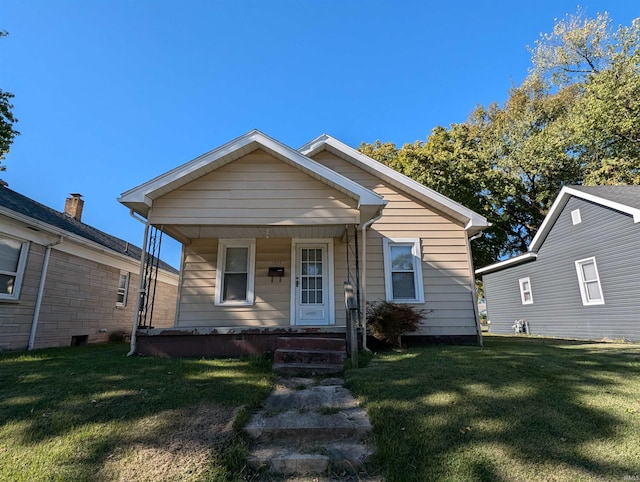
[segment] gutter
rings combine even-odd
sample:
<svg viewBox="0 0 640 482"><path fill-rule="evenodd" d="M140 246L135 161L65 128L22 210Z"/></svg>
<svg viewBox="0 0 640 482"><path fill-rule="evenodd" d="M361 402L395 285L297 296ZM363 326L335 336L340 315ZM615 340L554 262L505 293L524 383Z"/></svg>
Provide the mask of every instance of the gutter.
<svg viewBox="0 0 640 482"><path fill-rule="evenodd" d="M366 248L367 244L366 239L366 231L371 225L382 217L382 207L375 218L373 218L361 225L362 235L362 251L361 284L360 282L361 290L361 302L362 312L361 314L362 318L361 322L362 326L362 345L364 351L370 351L367 346L366 311Z"/></svg>
<svg viewBox="0 0 640 482"><path fill-rule="evenodd" d="M55 242L48 244L46 248L41 274L32 322L28 345L28 350L31 351L34 347L37 328L44 290L50 257L51 248L62 243L64 239L62 235L59 235L59 239Z"/></svg>

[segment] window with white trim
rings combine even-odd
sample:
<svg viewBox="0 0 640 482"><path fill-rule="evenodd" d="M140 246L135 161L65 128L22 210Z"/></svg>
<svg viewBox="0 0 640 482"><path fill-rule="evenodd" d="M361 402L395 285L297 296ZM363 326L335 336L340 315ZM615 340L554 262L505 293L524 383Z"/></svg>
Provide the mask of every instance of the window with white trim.
<svg viewBox="0 0 640 482"><path fill-rule="evenodd" d="M422 274L422 259L419 239L384 239L384 257L386 300L398 303L424 303L424 292Z"/></svg>
<svg viewBox="0 0 640 482"><path fill-rule="evenodd" d="M219 240L217 264L215 300L215 305L251 305L254 301L255 263L255 240L224 240Z"/></svg>
<svg viewBox="0 0 640 482"><path fill-rule="evenodd" d="M584 259L575 261L576 268L579 284L583 305L592 305L605 304L600 281L595 257L591 257Z"/></svg>
<svg viewBox="0 0 640 482"><path fill-rule="evenodd" d="M520 292L521 296L521 300L523 305L529 304L533 304L533 298L531 284L530 279L531 278L528 277L519 279Z"/></svg>
<svg viewBox="0 0 640 482"><path fill-rule="evenodd" d="M0 235L0 300L18 300L26 263L28 248L28 242Z"/></svg>
<svg viewBox="0 0 640 482"><path fill-rule="evenodd" d="M120 273L118 287L117 291L116 306L126 306L128 293L129 279L129 273L125 271L121 271Z"/></svg>

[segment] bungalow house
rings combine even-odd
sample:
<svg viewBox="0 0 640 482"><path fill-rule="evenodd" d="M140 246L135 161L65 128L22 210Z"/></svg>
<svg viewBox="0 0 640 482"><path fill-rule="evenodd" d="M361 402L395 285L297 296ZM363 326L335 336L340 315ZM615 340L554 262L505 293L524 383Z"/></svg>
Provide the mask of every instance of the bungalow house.
<svg viewBox="0 0 640 482"><path fill-rule="evenodd" d="M620 339L640 341L640 266L637 261L640 257L640 186L569 186L562 189L525 254L477 270L484 282L490 331L496 333L514 333L515 329L538 335L587 339Z"/></svg>
<svg viewBox="0 0 640 482"><path fill-rule="evenodd" d="M183 244L179 293L175 326L171 329L139 329L132 338L133 349L140 353L180 355L234 355L273 350L278 337L291 334L345 337L347 319L343 286L346 280L353 286L361 320L367 303L383 300L412 304L428 313L420 330L412 335L414 339L480 343L480 338L469 240L487 226L486 219L446 197L406 177L325 134L296 150L266 135L256 129L122 194L119 201L137 214Z"/></svg>
<svg viewBox="0 0 640 482"><path fill-rule="evenodd" d="M115 333L130 333L136 313L137 290L140 268L141 250L125 241L98 230L81 221L84 202L79 194L73 194L66 200L64 212L54 210L8 188L6 182L0 181L0 351L55 347L106 341ZM152 291L155 310L153 322L156 326L173 326L178 280L177 270L163 263L155 262L154 269L156 283Z"/></svg>

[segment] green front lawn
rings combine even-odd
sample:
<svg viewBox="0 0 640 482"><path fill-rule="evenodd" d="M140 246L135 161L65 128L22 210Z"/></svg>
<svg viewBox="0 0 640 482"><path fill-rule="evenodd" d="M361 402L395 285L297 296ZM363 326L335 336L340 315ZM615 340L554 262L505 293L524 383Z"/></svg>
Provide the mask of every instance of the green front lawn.
<svg viewBox="0 0 640 482"><path fill-rule="evenodd" d="M270 360L209 360L126 357L128 346L119 344L46 350L0 356L0 480L14 481L179 480L218 480L234 477L242 471L247 444L230 422L239 415L241 419L267 397L273 382Z"/></svg>
<svg viewBox="0 0 640 482"><path fill-rule="evenodd" d="M386 481L471 480L527 481L532 480L640 480L640 346L511 337L485 337L485 347L431 346L377 354L367 368L346 371L347 384L363 403L373 423L378 450L368 471L383 476ZM250 410L264 402L274 381L268 359L236 360L157 359L125 356L125 345L104 345L0 355L0 480L23 481L81 480L91 481L240 480L248 476L244 464L248 441L231 424L241 427Z"/></svg>
<svg viewBox="0 0 640 482"><path fill-rule="evenodd" d="M373 461L389 481L469 480L512 481L640 480L640 346L512 337L487 336L484 347L427 346L400 353L391 352L378 355L366 369L347 371L347 384L364 405L370 417L379 449Z"/></svg>

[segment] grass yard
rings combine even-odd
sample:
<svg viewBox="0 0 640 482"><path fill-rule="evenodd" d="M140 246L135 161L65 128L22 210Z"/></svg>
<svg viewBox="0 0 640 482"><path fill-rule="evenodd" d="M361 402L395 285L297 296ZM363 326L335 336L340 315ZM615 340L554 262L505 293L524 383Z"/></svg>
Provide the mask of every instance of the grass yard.
<svg viewBox="0 0 640 482"><path fill-rule="evenodd" d="M369 469L372 474L383 474L386 481L474 480L509 481L640 480L640 345L624 345L516 337L486 336L485 347L430 346L377 354L367 368L346 371L347 385L363 403L373 423L378 450ZM160 359L125 356L128 347L120 344L69 348L0 355L0 480L23 481L194 481L251 479L244 466L248 443L240 431L250 411L265 400L274 381L269 359L231 360Z"/></svg>
<svg viewBox="0 0 640 482"><path fill-rule="evenodd" d="M485 347L426 346L400 353L392 352L378 354L367 368L347 371L347 385L364 404L373 425L378 451L373 462L385 476L386 481L423 481L438 480L537 481L640 480L640 345L622 345L530 338L486 336Z"/></svg>
<svg viewBox="0 0 640 482"><path fill-rule="evenodd" d="M270 359L235 360L158 359L126 356L128 345L108 345L46 350L0 356L0 480L7 481L155 481L224 480L241 478L248 443L232 425L234 418L245 420L250 410L263 402L273 383Z"/></svg>

